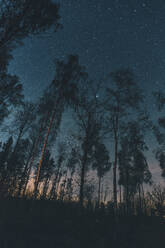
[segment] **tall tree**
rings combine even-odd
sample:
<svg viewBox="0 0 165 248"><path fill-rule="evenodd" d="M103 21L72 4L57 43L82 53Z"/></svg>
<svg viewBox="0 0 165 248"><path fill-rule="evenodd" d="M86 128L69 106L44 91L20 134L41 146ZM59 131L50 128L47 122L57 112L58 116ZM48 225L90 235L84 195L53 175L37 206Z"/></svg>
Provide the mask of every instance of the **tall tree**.
<svg viewBox="0 0 165 248"><path fill-rule="evenodd" d="M102 128L103 118L103 114L100 109L100 105L95 91L93 91L93 86L92 88L89 81L87 89L86 87L81 88L80 92L79 99L77 106L75 107L77 123L79 132L78 137L78 139L80 143L81 150L80 159L81 163L80 180L80 185L79 200L81 207L83 204L84 196L84 192L85 176L93 159L93 149L96 144L100 138Z"/></svg>
<svg viewBox="0 0 165 248"><path fill-rule="evenodd" d="M17 149L13 154L14 149L13 142L13 140L11 136L6 143L2 146L2 149L0 153L0 178L1 186L5 185L8 191L11 195L17 191L17 187L22 177L23 168L27 158L27 152L29 144L29 140L27 139L21 139L18 145Z"/></svg>
<svg viewBox="0 0 165 248"><path fill-rule="evenodd" d="M56 198L58 193L57 191L57 187L59 180L60 182L62 168L63 166L63 164L66 158L66 147L64 143L62 142L58 144L58 157L57 161L53 175L52 182L52 186L50 192L49 198L51 199L55 199Z"/></svg>
<svg viewBox="0 0 165 248"><path fill-rule="evenodd" d="M109 154L104 144L103 144L99 142L99 143L95 145L94 158L93 168L97 170L97 175L99 180L98 191L98 207L100 204L100 198L101 186L101 182L106 173L110 170L111 166Z"/></svg>
<svg viewBox="0 0 165 248"><path fill-rule="evenodd" d="M117 207L117 180L116 178L118 161L119 139L122 126L124 119L129 115L131 110L133 110L137 108L139 103L142 99L141 93L134 80L134 76L132 72L128 69L122 69L117 71L110 74L111 80L109 85L106 90L106 99L105 106L107 113L107 131L112 135L114 143L114 151L113 174L113 193L114 205L116 209Z"/></svg>
<svg viewBox="0 0 165 248"><path fill-rule="evenodd" d="M43 166L42 166L40 175L39 180L39 184L42 185L42 190L41 187L37 188L37 192L34 193L37 195L38 195L39 190L41 191L40 195L42 196L40 198L46 199L48 191L49 185L50 180L54 169L55 165L53 158L52 158L49 150L47 150L44 157Z"/></svg>
<svg viewBox="0 0 165 248"><path fill-rule="evenodd" d="M78 147L74 146L75 147L72 147L69 158L68 157L66 168L67 166L67 168L70 172L70 176L67 181L66 192L67 196L69 201L71 201L71 200L73 196L73 184L74 180L73 176L74 176L76 170L76 166L79 165L80 161L80 155L79 157L80 153Z"/></svg>
<svg viewBox="0 0 165 248"><path fill-rule="evenodd" d="M156 105L158 110L160 114L160 118L159 116L158 119L157 124L153 126L153 131L159 145L156 151L156 158L159 162L159 165L162 171L162 177L165 178L165 131L164 133L165 127L165 118L164 114L165 100L165 93L159 91L154 93L154 97L156 101Z"/></svg>
<svg viewBox="0 0 165 248"><path fill-rule="evenodd" d="M7 69L9 62L12 58L12 50L23 44L23 40L27 37L31 35L39 34L53 27L55 32L59 27L59 18L60 20L59 11L59 5L55 4L50 0L35 0L37 1L29 0L2 0L0 3L0 122L4 121L4 118L8 116L11 105L19 105L22 101L22 87L17 76L8 74Z"/></svg>
<svg viewBox="0 0 165 248"><path fill-rule="evenodd" d="M36 110L35 105L29 102L25 102L16 112L14 115L14 119L12 123L11 122L12 128L14 125L14 130L13 130L17 135L16 141L14 149L14 152L16 152L17 148L22 137L27 134L27 133L33 124L36 118Z"/></svg>
<svg viewBox="0 0 165 248"><path fill-rule="evenodd" d="M14 76L4 73L5 72L1 73L0 71L0 125L6 116L7 117L11 111L11 106L17 106L23 103L22 86L17 76Z"/></svg>
<svg viewBox="0 0 165 248"><path fill-rule="evenodd" d="M8 162L10 159L10 158L12 151L13 140L12 137L8 137L10 138L1 146L0 159L0 179L1 191L5 187L5 191L6 192L1 192L1 194L2 196L2 193L3 193L7 194L8 192Z"/></svg>
<svg viewBox="0 0 165 248"><path fill-rule="evenodd" d="M119 154L119 184L123 186L124 188L124 197L126 202L127 212L128 214L129 210L130 200L134 195L134 194L138 192L139 194L139 202L141 202L141 191L143 184L143 183L150 184L152 183L152 179L151 181L152 176L149 170L148 164L145 156L144 152L148 149L145 142L144 130L140 123L136 121L132 121L127 124L127 130L125 130L125 134L122 135L121 140L121 148Z"/></svg>
<svg viewBox="0 0 165 248"><path fill-rule="evenodd" d="M39 176L42 163L50 134L52 128L57 114L59 110L63 112L64 111L64 107L69 105L74 104L75 101L77 101L76 95L78 90L78 85L79 81L87 75L84 71L84 67L80 66L78 56L70 55L65 63L65 61L59 61L59 59L56 63L56 71L54 79L51 84L48 90L49 97L52 101L52 109L50 113L47 132L46 133L42 150L42 152L38 169L35 182L36 187L37 187L38 181Z"/></svg>
<svg viewBox="0 0 165 248"><path fill-rule="evenodd" d="M15 151L15 146L13 146L13 149L10 157L8 161L7 166L9 173L8 175L9 189L11 195L15 195L18 191L20 182L22 178L25 165L28 157L29 151L30 146L29 139L25 138L27 139L22 139L20 140L16 150Z"/></svg>

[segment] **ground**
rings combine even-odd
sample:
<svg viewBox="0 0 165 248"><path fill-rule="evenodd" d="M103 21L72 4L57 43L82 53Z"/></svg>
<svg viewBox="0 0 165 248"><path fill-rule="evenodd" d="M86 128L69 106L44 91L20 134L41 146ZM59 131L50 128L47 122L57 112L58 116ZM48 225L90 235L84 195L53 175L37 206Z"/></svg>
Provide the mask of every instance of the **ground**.
<svg viewBox="0 0 165 248"><path fill-rule="evenodd" d="M106 248L112 247L119 248L165 248L165 223L160 217L146 217L142 216L126 217L119 217L116 222L111 214L104 210L98 210L94 211L85 209L82 211L77 204L71 203L73 204L48 201L13 200L1 200L0 209L0 248L40 248L44 247L49 248Z"/></svg>

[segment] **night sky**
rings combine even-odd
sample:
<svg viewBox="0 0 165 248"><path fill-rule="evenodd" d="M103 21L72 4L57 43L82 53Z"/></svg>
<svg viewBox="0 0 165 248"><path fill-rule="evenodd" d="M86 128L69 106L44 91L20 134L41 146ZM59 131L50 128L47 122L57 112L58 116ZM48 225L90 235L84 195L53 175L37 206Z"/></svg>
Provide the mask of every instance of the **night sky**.
<svg viewBox="0 0 165 248"><path fill-rule="evenodd" d="M54 60L58 58L62 59L68 54L79 54L81 64L85 65L89 74L91 79L98 80L103 78L110 72L121 67L129 67L134 70L138 84L143 89L145 97L145 103L151 112L153 121L158 115L152 99L152 91L164 88L165 72L165 0L81 0L60 0L61 7L60 12L63 28L56 33L49 31L37 37L33 37L26 39L23 46L15 50L13 54L15 59L10 62L9 71L19 76L24 87L24 93L27 99L34 100L40 95L45 87L50 83L53 78L54 72ZM150 164L155 179L160 180L160 173L157 163L151 154L154 147L153 143L156 141L151 137L147 137L151 148L148 154Z"/></svg>

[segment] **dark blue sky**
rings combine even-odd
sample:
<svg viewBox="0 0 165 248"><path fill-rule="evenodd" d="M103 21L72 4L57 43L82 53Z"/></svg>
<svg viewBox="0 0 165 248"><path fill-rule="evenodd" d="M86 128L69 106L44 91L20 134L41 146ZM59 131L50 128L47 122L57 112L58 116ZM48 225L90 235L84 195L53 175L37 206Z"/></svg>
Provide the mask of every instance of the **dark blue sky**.
<svg viewBox="0 0 165 248"><path fill-rule="evenodd" d="M146 94L158 86L163 86L165 75L165 50L164 46L165 42L165 0L150 0L146 1L140 0L100 0L60 0L61 8L61 21L63 25L63 29L54 34L47 32L47 34L40 35L40 38L30 38L25 41L25 46L14 51L14 59L11 63L10 67L10 71L19 75L24 85L26 95L33 98L36 97L36 91L40 94L43 88L51 81L54 71L54 67L53 60L57 58L62 58L71 53L79 54L80 58L82 64L86 65L91 77L95 79L102 78L109 72L119 67L128 66L134 69L140 86L146 91Z"/></svg>
<svg viewBox="0 0 165 248"><path fill-rule="evenodd" d="M165 0L60 0L61 8L60 12L63 28L54 34L50 31L38 37L32 37L25 40L25 45L19 48L14 51L14 60L10 63L9 71L18 75L23 83L25 96L29 99L34 99L41 94L43 90L52 80L54 73L54 59L59 58L63 58L68 54L79 54L81 63L87 67L90 77L96 80L103 78L108 73L120 67L129 67L133 69L136 75L136 78L140 86L144 91L146 104L152 112L153 120L158 115L153 105L152 92L158 88L164 89L165 75Z"/></svg>

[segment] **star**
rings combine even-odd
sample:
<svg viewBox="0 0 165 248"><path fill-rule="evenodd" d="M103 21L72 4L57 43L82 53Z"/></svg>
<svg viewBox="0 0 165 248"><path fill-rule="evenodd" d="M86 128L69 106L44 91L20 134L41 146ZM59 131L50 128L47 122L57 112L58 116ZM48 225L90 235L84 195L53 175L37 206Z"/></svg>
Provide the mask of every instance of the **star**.
<svg viewBox="0 0 165 248"><path fill-rule="evenodd" d="M142 3L142 7L146 8L144 7L146 7L146 3Z"/></svg>

